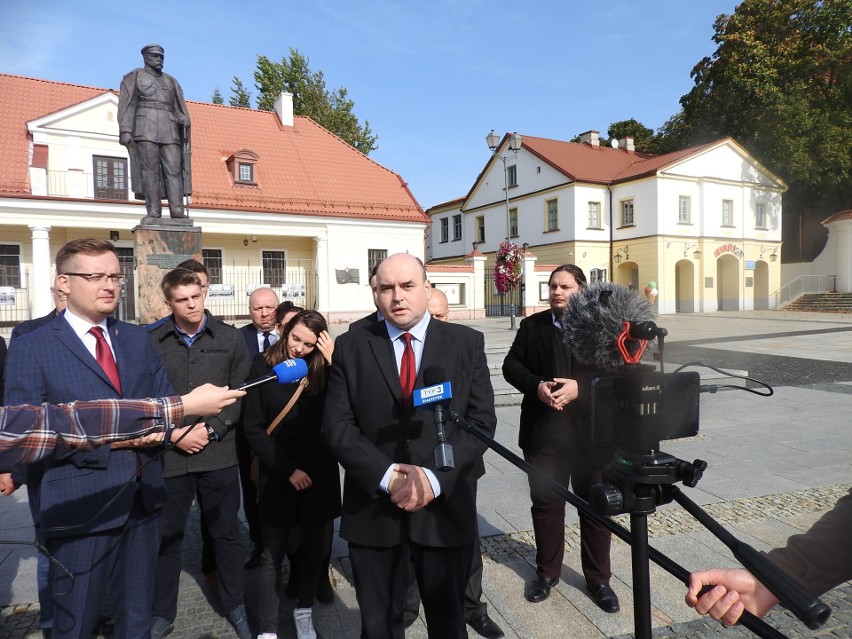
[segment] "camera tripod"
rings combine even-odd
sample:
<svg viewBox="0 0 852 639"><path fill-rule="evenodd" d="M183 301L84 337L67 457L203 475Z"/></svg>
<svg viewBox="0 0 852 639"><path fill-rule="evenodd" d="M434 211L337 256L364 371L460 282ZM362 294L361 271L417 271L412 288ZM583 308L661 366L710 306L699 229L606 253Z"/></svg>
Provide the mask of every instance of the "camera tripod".
<svg viewBox="0 0 852 639"><path fill-rule="evenodd" d="M654 512L657 505L676 501L731 550L735 557L777 596L781 602L811 629L817 628L829 618L830 608L791 580L752 547L738 540L675 486L678 481L694 487L707 465L702 461L686 462L661 452L638 456L627 453L617 453L611 468L613 482L600 488L595 502L608 511L629 512L631 521L630 531L610 519L601 515L588 503L476 427L455 411L449 411L449 420L476 438L531 477L541 482L584 515L603 526L631 546L632 571L634 584L634 623L636 639L652 639L649 559L687 585L690 572L648 544L647 515ZM761 619L745 610L739 623L762 639L787 639L784 635Z"/></svg>

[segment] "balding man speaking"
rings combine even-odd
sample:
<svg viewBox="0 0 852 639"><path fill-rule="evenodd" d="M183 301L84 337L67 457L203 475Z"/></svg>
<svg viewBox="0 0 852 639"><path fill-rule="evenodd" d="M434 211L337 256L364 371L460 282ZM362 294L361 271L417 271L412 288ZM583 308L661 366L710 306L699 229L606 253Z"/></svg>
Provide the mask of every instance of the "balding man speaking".
<svg viewBox="0 0 852 639"><path fill-rule="evenodd" d="M377 271L376 303L385 321L341 335L336 342L325 405L323 434L326 444L346 470L340 536L348 541L355 585L362 621L361 639L402 639L404 633L403 612L411 563L421 592L430 639L466 638L463 602L472 548L476 538L476 508L472 485L485 445L452 425L447 428L447 438L454 448L455 469L437 471L434 453L437 438L431 409L412 407L413 389L443 381L452 381L453 396L449 407L492 436L497 423L482 334L464 326L432 321L426 307L431 291L422 262L409 254L394 254L382 262Z"/></svg>

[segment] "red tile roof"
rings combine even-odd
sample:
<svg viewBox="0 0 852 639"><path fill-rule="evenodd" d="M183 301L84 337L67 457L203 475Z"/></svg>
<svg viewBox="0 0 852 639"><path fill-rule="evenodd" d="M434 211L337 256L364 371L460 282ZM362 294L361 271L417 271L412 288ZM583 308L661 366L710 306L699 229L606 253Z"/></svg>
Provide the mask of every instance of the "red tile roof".
<svg viewBox="0 0 852 639"><path fill-rule="evenodd" d="M586 143L576 143L524 135L523 140L523 147L567 176L574 181L592 183L608 184L626 181L653 174L660 169L681 159L718 143L719 141L662 155L656 155L639 151L631 152L606 146L594 147Z"/></svg>
<svg viewBox="0 0 852 639"><path fill-rule="evenodd" d="M0 193L29 193L29 136L26 123L32 120L88 100L109 90L0 74Z"/></svg>
<svg viewBox="0 0 852 639"><path fill-rule="evenodd" d="M833 222L839 221L848 220L852 219L852 209L846 209L848 210L843 210L831 215L822 221L821 224L827 224Z"/></svg>
<svg viewBox="0 0 852 639"><path fill-rule="evenodd" d="M352 217L416 222L429 222L427 217L399 175L376 163L307 117L295 116L293 127L282 127L275 113L189 101L188 106L192 123L192 207L338 217ZM28 137L26 122L92 98L109 90L0 74L0 193L28 193ZM256 186L234 185L225 161L238 150L251 150L259 157L255 169Z"/></svg>

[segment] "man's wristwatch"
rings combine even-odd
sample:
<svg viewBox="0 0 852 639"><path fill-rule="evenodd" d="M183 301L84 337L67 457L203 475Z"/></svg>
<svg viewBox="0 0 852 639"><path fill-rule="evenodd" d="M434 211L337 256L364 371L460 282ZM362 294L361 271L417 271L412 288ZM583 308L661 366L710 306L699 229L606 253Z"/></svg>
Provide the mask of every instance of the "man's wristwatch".
<svg viewBox="0 0 852 639"><path fill-rule="evenodd" d="M210 425L205 423L205 427L207 432L208 437L208 441L218 441L218 435L216 431Z"/></svg>

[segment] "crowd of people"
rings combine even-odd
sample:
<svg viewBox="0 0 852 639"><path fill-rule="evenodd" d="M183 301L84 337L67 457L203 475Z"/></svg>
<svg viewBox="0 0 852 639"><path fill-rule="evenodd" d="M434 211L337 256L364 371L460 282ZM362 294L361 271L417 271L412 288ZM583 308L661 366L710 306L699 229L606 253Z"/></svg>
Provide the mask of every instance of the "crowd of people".
<svg viewBox="0 0 852 639"><path fill-rule="evenodd" d="M177 618L182 545L190 507L196 501L201 512L202 570L217 589L222 609L239 639L276 639L283 598L296 599L293 619L299 639L316 639L312 607L335 599L328 574L334 522L340 516L340 537L348 542L363 639L401 639L422 607L430 639L467 638L467 626L488 639L505 636L482 600L482 566L476 510L477 481L484 473L484 444L454 428L446 435L455 455L452 469L436 469L434 451L437 438L431 410L414 407L413 393L432 372L453 382L451 408L489 436L497 429L493 392L481 332L450 322L447 296L430 284L422 261L408 254L392 254L373 269L370 279L376 310L334 340L321 313L280 302L270 288L255 289L248 300L251 322L239 330L214 316L205 306L209 276L203 264L189 259L162 277L165 317L144 328L113 319L123 278L112 243L85 238L68 242L56 255L55 311L15 328L6 359L4 410L0 409L0 490L6 495L26 483L37 538L57 562L39 561L40 624L44 637L79 639L110 630L125 639L169 636ZM526 460L584 498L611 455L590 445L576 379L582 368L564 345L561 318L573 294L586 285L585 274L575 265L562 265L549 275L549 309L524 319L502 366L505 379L522 393L519 444ZM536 550L536 575L523 588L529 603L544 602L562 575L565 501L531 479L529 485ZM763 615L777 600L745 571L716 571L694 574L686 599L689 605L726 623L735 623L744 608ZM768 556L794 575L807 572L813 590L826 589L849 577L849 565L826 560L827 578L814 578L810 567L827 540L848 532L850 496L815 532ZM610 585L610 532L581 515L581 561L589 595L604 612L617 613L620 601ZM305 361L308 374L296 384L257 384L246 391L232 390L293 358ZM257 568L259 584L257 628L250 628L244 593L245 569ZM239 531L241 502L253 544L247 556ZM282 581L282 563L291 565L288 584ZM341 492L339 465L346 472ZM701 595L702 585L718 585Z"/></svg>

